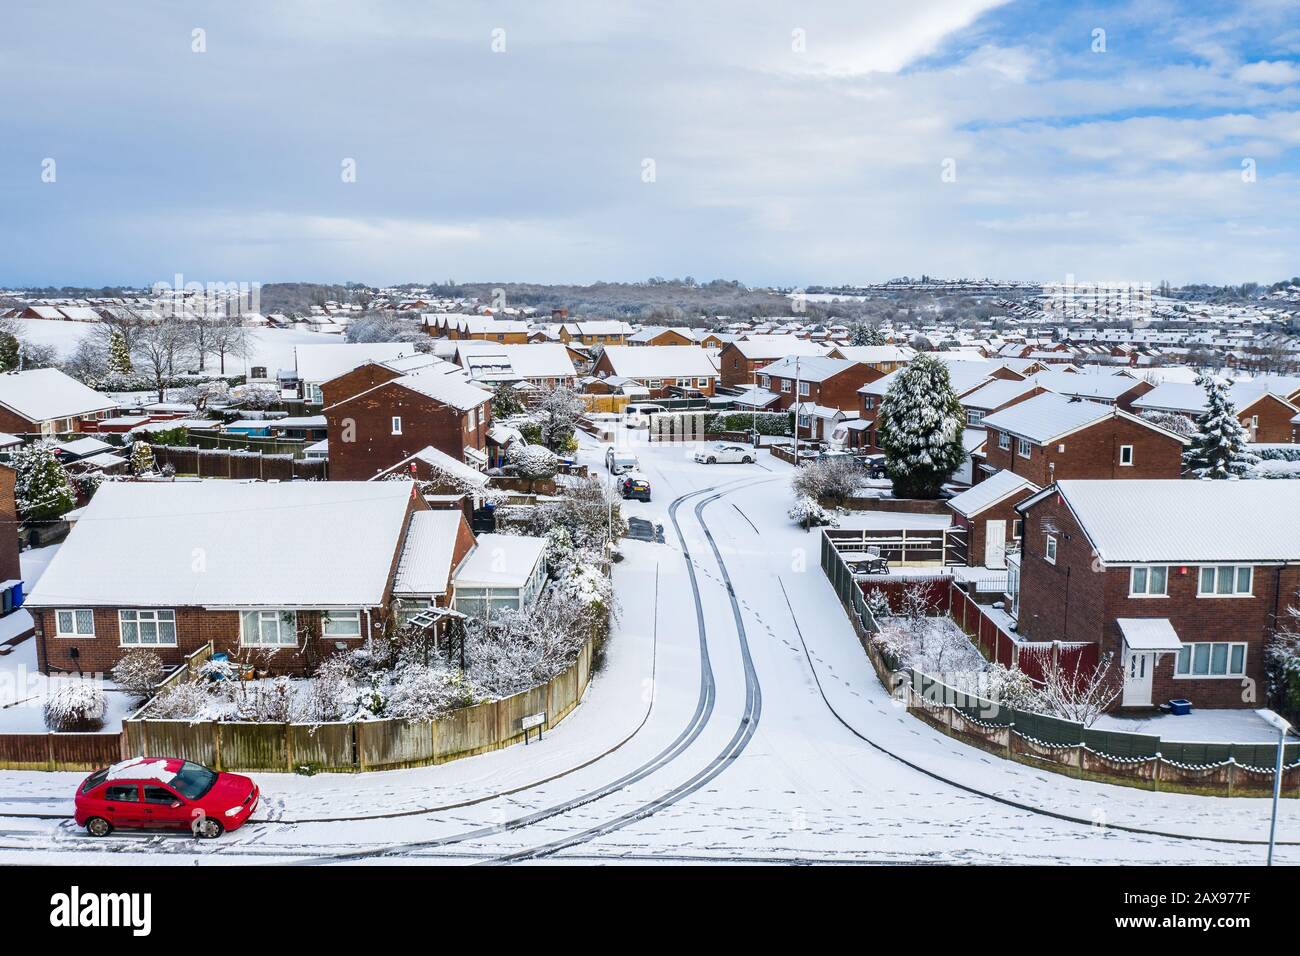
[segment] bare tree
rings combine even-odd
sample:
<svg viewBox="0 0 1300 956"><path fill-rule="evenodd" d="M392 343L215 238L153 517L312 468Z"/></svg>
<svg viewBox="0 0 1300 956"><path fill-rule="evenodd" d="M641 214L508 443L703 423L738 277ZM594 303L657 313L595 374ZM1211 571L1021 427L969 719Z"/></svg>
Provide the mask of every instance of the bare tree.
<svg viewBox="0 0 1300 956"><path fill-rule="evenodd" d="M1043 686L1038 689L1037 700L1042 710L1049 715L1090 726L1110 708L1121 692L1123 680L1120 668L1114 664L1114 654L1108 651L1091 671L1081 665L1062 667L1059 660L1054 659L1043 669Z"/></svg>
<svg viewBox="0 0 1300 956"><path fill-rule="evenodd" d="M222 316L208 330L209 351L218 358L220 374L226 375L226 356L246 358L248 345L247 331L238 316Z"/></svg>
<svg viewBox="0 0 1300 956"><path fill-rule="evenodd" d="M182 321L164 320L141 328L136 335L132 354L141 370L153 379L160 403L165 400L166 382L173 373L177 359L183 358L189 347L189 333Z"/></svg>

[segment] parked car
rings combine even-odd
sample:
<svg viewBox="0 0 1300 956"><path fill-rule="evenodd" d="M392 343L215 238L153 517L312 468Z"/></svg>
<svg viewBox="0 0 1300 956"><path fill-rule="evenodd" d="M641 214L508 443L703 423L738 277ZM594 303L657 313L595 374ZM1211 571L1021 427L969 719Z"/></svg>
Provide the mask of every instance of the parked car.
<svg viewBox="0 0 1300 956"><path fill-rule="evenodd" d="M634 428L649 427L651 415L668 411L664 406L655 404L635 403L627 405L624 415L624 421L627 427Z"/></svg>
<svg viewBox="0 0 1300 956"><path fill-rule="evenodd" d="M718 463L752 463L755 459L754 449L743 445L727 443L719 443L694 452L694 461L711 464Z"/></svg>
<svg viewBox="0 0 1300 956"><path fill-rule="evenodd" d="M198 836L210 839L242 826L255 810L259 799L259 788L250 778L237 774L213 771L196 763L175 758L152 758L136 757L96 771L81 783L75 797L75 822L94 836L106 836L116 828L165 829L191 830Z"/></svg>
<svg viewBox="0 0 1300 956"><path fill-rule="evenodd" d="M639 463L636 455L630 451L617 449L611 446L607 449L605 458L607 470L614 475L619 475L636 468Z"/></svg>
<svg viewBox="0 0 1300 956"><path fill-rule="evenodd" d="M649 480L642 474L628 474L619 485L621 497L625 500L633 499L647 502L651 502L651 490Z"/></svg>

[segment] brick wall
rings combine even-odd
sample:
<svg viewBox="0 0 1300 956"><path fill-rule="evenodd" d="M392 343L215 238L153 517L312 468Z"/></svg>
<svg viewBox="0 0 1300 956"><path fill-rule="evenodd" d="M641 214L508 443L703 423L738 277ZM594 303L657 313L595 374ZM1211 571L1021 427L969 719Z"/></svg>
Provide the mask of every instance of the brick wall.
<svg viewBox="0 0 1300 956"><path fill-rule="evenodd" d="M15 489L16 473L7 465L0 465L0 581L22 578L19 556L18 524L16 512Z"/></svg>
<svg viewBox="0 0 1300 956"><path fill-rule="evenodd" d="M1048 445L1031 445L1030 458L1021 457L1017 451L1018 440L1012 435L1009 448L999 448L997 429L990 428L985 447L986 463L996 469L1006 469L1023 476L1044 488L1055 480L1080 479L1164 479L1181 477L1183 444L1177 439L1130 419L1116 417L1103 420ZM1120 466L1120 448L1124 445L1134 446L1134 465Z"/></svg>
<svg viewBox="0 0 1300 956"><path fill-rule="evenodd" d="M1253 434L1252 441L1264 443L1285 443L1293 440L1293 432L1290 419L1297 413L1289 405L1269 394L1239 412L1239 417L1244 427L1250 432L1253 417L1258 417L1258 425Z"/></svg>

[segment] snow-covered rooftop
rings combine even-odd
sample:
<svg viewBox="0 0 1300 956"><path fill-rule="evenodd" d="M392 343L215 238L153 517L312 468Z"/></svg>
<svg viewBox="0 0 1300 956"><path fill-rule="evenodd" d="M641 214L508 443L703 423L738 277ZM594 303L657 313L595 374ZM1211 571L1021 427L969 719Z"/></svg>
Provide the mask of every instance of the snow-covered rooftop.
<svg viewBox="0 0 1300 956"><path fill-rule="evenodd" d="M209 481L106 484L100 487L30 595L29 606L189 607L196 606L276 607L362 607L380 605L415 485L404 482L252 482L215 480Z"/></svg>
<svg viewBox="0 0 1300 956"><path fill-rule="evenodd" d="M1224 561L1265 562L1300 559L1300 482L1283 480L1063 480L1055 484L1103 561L1119 563Z"/></svg>
<svg viewBox="0 0 1300 956"><path fill-rule="evenodd" d="M714 377L718 374L713 360L707 351L697 346L607 346L604 351L604 356L610 364L613 374L636 379L664 379L678 377Z"/></svg>
<svg viewBox="0 0 1300 956"><path fill-rule="evenodd" d="M523 588L541 560L547 544L547 538L500 534L485 534L478 536L476 546L456 570L455 585L459 587Z"/></svg>
<svg viewBox="0 0 1300 956"><path fill-rule="evenodd" d="M857 363L853 360L831 358L827 356L800 356L782 358L760 369L760 374L791 379L797 378L802 381L811 382L822 382L853 367Z"/></svg>
<svg viewBox="0 0 1300 956"><path fill-rule="evenodd" d="M455 509L437 509L417 512L413 514L399 563L394 585L394 593L400 596L431 596L445 594L449 586L456 543L463 520L462 512Z"/></svg>
<svg viewBox="0 0 1300 956"><path fill-rule="evenodd" d="M381 363L413 355L416 351L415 345L407 343L327 343L295 346L295 366L299 378L305 382L319 384L335 378L371 361Z"/></svg>
<svg viewBox="0 0 1300 956"><path fill-rule="evenodd" d="M1052 393L1044 393L986 416L982 423L988 428L1006 432L1042 444L1115 414L1115 407L1085 400L1076 400Z"/></svg>
<svg viewBox="0 0 1300 956"><path fill-rule="evenodd" d="M0 373L0 406L9 409L31 422L38 422L87 415L98 411L116 408L118 404L107 396L90 388L55 367Z"/></svg>
<svg viewBox="0 0 1300 956"><path fill-rule="evenodd" d="M1039 490L1037 485L1027 479L1008 470L1003 469L976 485L950 499L947 503L956 512L966 517L972 517L1012 495L1024 491L1032 493Z"/></svg>

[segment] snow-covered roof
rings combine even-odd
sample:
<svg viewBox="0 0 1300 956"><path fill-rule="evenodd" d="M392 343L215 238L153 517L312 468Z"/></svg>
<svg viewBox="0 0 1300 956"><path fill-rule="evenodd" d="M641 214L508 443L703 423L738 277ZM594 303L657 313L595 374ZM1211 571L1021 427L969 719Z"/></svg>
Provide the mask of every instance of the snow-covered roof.
<svg viewBox="0 0 1300 956"><path fill-rule="evenodd" d="M400 596L429 596L445 594L449 586L456 543L463 518L462 512L455 509L437 509L414 512L403 548L394 584L394 593Z"/></svg>
<svg viewBox="0 0 1300 956"><path fill-rule="evenodd" d="M1174 411L1197 415L1205 411L1207 406L1207 393L1201 385L1170 382L1164 382L1133 402L1133 408L1140 410L1150 409ZM1283 393L1274 389L1266 380L1235 381L1227 390L1229 399L1240 413L1266 395L1271 395L1284 404L1290 404Z"/></svg>
<svg viewBox="0 0 1300 956"><path fill-rule="evenodd" d="M0 448L6 447L10 447L22 444L22 439L17 436L7 433L0 432Z"/></svg>
<svg viewBox="0 0 1300 956"><path fill-rule="evenodd" d="M1041 492L1040 497L1059 491L1103 561L1119 564L1153 562L1267 562L1300 560L1300 482L1284 480L1160 480L1063 480Z"/></svg>
<svg viewBox="0 0 1300 956"><path fill-rule="evenodd" d="M827 356L800 356L782 358L759 369L759 374L792 379L797 378L806 382L822 382L838 374L854 367L857 363L853 360L831 358Z"/></svg>
<svg viewBox="0 0 1300 956"><path fill-rule="evenodd" d="M415 346L409 343L331 343L295 346L295 367L299 378L305 382L319 384L326 382L371 361L381 363L413 355L416 351Z"/></svg>
<svg viewBox="0 0 1300 956"><path fill-rule="evenodd" d="M477 408L492 399L491 393L467 381L447 375L435 374L409 374L394 380L390 384L407 388L440 402L445 405L465 411Z"/></svg>
<svg viewBox="0 0 1300 956"><path fill-rule="evenodd" d="M209 481L106 484L99 488L31 593L28 603L34 606L185 607L363 607L380 606L414 486L404 482L253 482L214 480Z"/></svg>
<svg viewBox="0 0 1300 956"><path fill-rule="evenodd" d="M1116 622L1128 648L1137 651L1177 651L1182 647L1182 643L1168 618L1118 618Z"/></svg>
<svg viewBox="0 0 1300 956"><path fill-rule="evenodd" d="M1075 400L1052 393L1044 393L987 416L982 420L986 428L1002 431L1042 444L1113 415L1115 407L1085 400Z"/></svg>
<svg viewBox="0 0 1300 956"><path fill-rule="evenodd" d="M780 396L775 392L755 386L751 386L736 396L734 400L737 405L742 405L753 408L765 408L779 400Z"/></svg>
<svg viewBox="0 0 1300 956"><path fill-rule="evenodd" d="M66 442L55 442L53 447L73 457L82 457L118 447L99 439L91 437L85 437Z"/></svg>
<svg viewBox="0 0 1300 956"><path fill-rule="evenodd" d="M999 367L984 360L959 361L944 361L948 369L951 387L955 393L960 394L973 388L985 380ZM883 396L890 386L905 369L895 369L873 382L868 383L858 389L859 393ZM942 357L948 353L930 353L934 357Z"/></svg>
<svg viewBox="0 0 1300 956"><path fill-rule="evenodd" d="M488 476L484 473L432 446L427 446L383 471L375 477L406 471L410 462L419 461L441 472L470 486L481 489L488 483Z"/></svg>
<svg viewBox="0 0 1300 956"><path fill-rule="evenodd" d="M55 367L0 373L0 406L9 409L28 421L39 422L80 416L117 407L117 403L107 396L90 388Z"/></svg>
<svg viewBox="0 0 1300 956"><path fill-rule="evenodd" d="M1012 495L1026 491L1032 493L1039 491L1039 487L1027 479L1008 470L1002 469L978 484L948 500L949 507L965 517L970 518Z"/></svg>
<svg viewBox="0 0 1300 956"><path fill-rule="evenodd" d="M992 379L961 397L961 404L967 408L982 409L996 409L1038 387L1035 382L1028 380L1014 380Z"/></svg>
<svg viewBox="0 0 1300 956"><path fill-rule="evenodd" d="M747 359L752 360L777 359L789 356L824 356L828 350L827 346L790 335L753 335L731 343Z"/></svg>
<svg viewBox="0 0 1300 956"><path fill-rule="evenodd" d="M471 378L481 381L494 381L545 378L575 378L576 373L568 347L562 344L540 343L508 345L474 340L459 342L456 352L457 362L465 368Z"/></svg>
<svg viewBox="0 0 1300 956"><path fill-rule="evenodd" d="M908 347L889 345L879 346L840 346L835 349L837 353L850 360L870 365L886 362L907 362L916 355L915 350Z"/></svg>
<svg viewBox="0 0 1300 956"><path fill-rule="evenodd" d="M522 588L534 572L545 551L547 539L540 537L498 534L479 535L475 547L455 572L455 587Z"/></svg>
<svg viewBox="0 0 1300 956"><path fill-rule="evenodd" d="M1062 371L1053 369L1039 372L1030 379L1045 388L1063 395L1115 401L1126 392L1139 385L1139 381L1124 375L1079 373Z"/></svg>
<svg viewBox="0 0 1300 956"><path fill-rule="evenodd" d="M638 379L661 379L677 377L716 377L718 373L713 360L707 351L697 346L607 346L604 351L604 357L609 363L614 375Z"/></svg>

